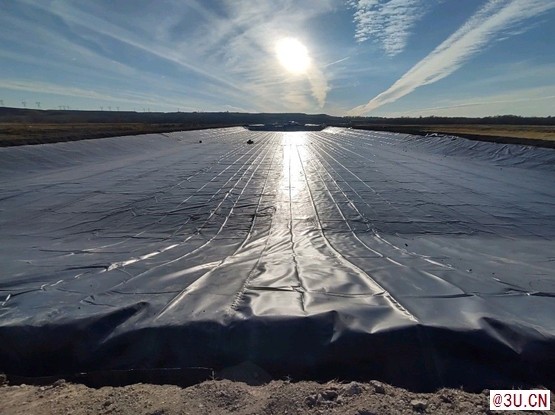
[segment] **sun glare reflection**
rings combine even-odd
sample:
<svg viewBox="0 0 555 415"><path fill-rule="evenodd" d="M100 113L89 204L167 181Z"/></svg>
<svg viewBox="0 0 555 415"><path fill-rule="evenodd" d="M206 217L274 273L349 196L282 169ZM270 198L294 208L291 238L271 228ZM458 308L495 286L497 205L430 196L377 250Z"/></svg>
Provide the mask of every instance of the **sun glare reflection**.
<svg viewBox="0 0 555 415"><path fill-rule="evenodd" d="M306 159L306 146L308 137L306 132L287 132L283 134L282 144L283 148L283 159L282 182L280 187L282 191L288 193L285 195L293 201L297 196L305 185L305 181L303 175L303 167L301 163L301 159Z"/></svg>

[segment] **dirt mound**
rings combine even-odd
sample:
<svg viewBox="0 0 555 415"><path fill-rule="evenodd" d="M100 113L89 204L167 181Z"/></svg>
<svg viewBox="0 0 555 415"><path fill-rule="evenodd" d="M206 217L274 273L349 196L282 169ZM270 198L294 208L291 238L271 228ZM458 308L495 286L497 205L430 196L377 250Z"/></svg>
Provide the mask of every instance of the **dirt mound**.
<svg viewBox="0 0 555 415"><path fill-rule="evenodd" d="M244 383L227 380L205 382L187 388L165 385L136 384L124 387L104 387L96 389L60 380L48 386L6 385L0 388L0 400L2 404L2 413L7 415L50 414L147 414L151 415L190 414L331 414L351 415L432 413L437 414L489 414L489 391L474 394L452 389L442 389L434 393L417 394L376 381L363 383L353 382L346 384L335 382L328 383L276 381L260 386L250 386Z"/></svg>

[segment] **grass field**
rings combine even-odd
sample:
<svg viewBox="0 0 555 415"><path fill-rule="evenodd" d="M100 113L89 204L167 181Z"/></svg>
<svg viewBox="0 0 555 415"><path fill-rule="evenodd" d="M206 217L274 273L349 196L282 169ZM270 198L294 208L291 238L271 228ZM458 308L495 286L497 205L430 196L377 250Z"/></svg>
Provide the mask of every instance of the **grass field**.
<svg viewBox="0 0 555 415"><path fill-rule="evenodd" d="M220 127L224 127L227 125L209 125L171 124L123 123L54 123L50 124L46 123L0 123L0 146L7 146L33 144L40 144L64 141L72 141L116 136L131 135L201 129Z"/></svg>
<svg viewBox="0 0 555 415"><path fill-rule="evenodd" d="M555 126L533 125L443 125L431 126L420 127L425 131L432 133L434 132L439 133L459 135L468 134L492 136L521 138L545 140L555 140Z"/></svg>
<svg viewBox="0 0 555 415"><path fill-rule="evenodd" d="M555 126L551 125L483 125L479 124L411 125L364 124L352 126L357 129L397 132L411 134L424 135L433 133L458 136L476 140L506 143L530 145L555 148Z"/></svg>

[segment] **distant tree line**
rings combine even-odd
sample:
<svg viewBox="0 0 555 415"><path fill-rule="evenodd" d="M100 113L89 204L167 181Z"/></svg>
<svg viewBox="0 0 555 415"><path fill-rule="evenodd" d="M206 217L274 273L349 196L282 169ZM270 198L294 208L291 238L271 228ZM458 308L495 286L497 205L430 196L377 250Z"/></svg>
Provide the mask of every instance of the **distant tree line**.
<svg viewBox="0 0 555 415"><path fill-rule="evenodd" d="M55 123L136 123L159 124L180 124L190 127L209 125L223 125L228 126L261 123L281 123L293 120L302 123L313 123L337 126L385 124L394 125L464 124L500 124L523 125L555 125L555 117L525 117L514 115L501 115L490 117L477 118L461 117L439 117L435 116L414 118L406 117L396 118L374 117L340 117L323 114L283 113L250 113L228 112L175 112L171 113L155 112L111 111L48 110L12 108L0 108L0 122Z"/></svg>
<svg viewBox="0 0 555 415"><path fill-rule="evenodd" d="M386 118L382 117L345 117L353 124L383 124L406 125L426 125L449 124L484 124L497 125L501 124L518 125L555 125L555 117L551 116L545 117L526 117L514 115L500 115L496 116L490 116L478 118L462 117L442 117L434 116L413 118L413 117Z"/></svg>
<svg viewBox="0 0 555 415"><path fill-rule="evenodd" d="M309 123L344 124L349 122L341 117L335 117L323 114L283 113L249 113L227 112L176 112L170 113L152 112L116 111L40 110L14 108L0 108L0 122L62 123L129 123L166 124L183 124L191 126L212 125L241 125L257 123L281 123L293 120L302 123Z"/></svg>

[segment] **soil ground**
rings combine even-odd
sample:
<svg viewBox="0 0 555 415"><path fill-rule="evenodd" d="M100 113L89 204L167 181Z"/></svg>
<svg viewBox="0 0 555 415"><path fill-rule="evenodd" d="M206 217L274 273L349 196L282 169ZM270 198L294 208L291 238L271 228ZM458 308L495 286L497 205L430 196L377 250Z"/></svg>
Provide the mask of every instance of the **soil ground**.
<svg viewBox="0 0 555 415"><path fill-rule="evenodd" d="M434 393L414 393L375 381L363 383L354 382L345 384L334 382L327 383L275 381L259 386L250 386L246 383L227 380L211 380L186 388L170 385L159 385L137 384L121 387L105 387L93 389L80 384L73 384L60 380L50 385L44 386L17 385L0 387L0 413L7 415L49 414L138 414L153 415L186 414L329 414L356 415L389 414L490 414L495 412L489 410L489 390L474 394L454 389L442 389ZM555 408L552 392L551 408ZM520 413L507 411L504 414L515 414ZM528 411L526 413L547 413Z"/></svg>

